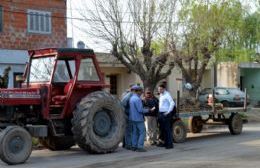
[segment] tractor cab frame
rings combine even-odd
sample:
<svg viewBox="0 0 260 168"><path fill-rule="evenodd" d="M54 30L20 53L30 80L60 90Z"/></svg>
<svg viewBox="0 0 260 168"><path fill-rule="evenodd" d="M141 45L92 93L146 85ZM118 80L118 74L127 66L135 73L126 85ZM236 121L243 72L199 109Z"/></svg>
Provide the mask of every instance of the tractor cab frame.
<svg viewBox="0 0 260 168"><path fill-rule="evenodd" d="M54 119L62 118L71 117L72 115L71 111L75 108L76 104L81 98L87 94L96 90L100 90L107 86L104 81L103 75L100 70L95 56L93 50L89 50L69 49L44 49L42 50L35 50L29 51L30 58L27 70L25 76L26 80L21 87L26 88L40 88L42 96L43 101L42 102L43 109L42 113L44 119Z"/></svg>
<svg viewBox="0 0 260 168"><path fill-rule="evenodd" d="M31 137L36 137L42 145L51 150L65 150L76 144L82 149L91 153L107 153L115 151L124 136L125 126L125 114L120 102L117 98L102 90L110 85L105 84L104 77L99 67L93 50L87 49L62 49L48 48L50 49L30 50L29 52L30 58L23 77L24 80L20 88L12 89L0 89L0 159L8 164L17 164L24 163L30 156L32 149L32 141Z"/></svg>

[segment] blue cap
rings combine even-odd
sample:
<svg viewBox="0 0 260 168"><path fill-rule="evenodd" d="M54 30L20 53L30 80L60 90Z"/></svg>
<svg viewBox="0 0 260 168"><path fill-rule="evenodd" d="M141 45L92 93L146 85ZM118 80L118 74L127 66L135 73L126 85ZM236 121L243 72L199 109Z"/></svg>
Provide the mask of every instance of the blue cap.
<svg viewBox="0 0 260 168"><path fill-rule="evenodd" d="M142 87L138 85L134 85L130 88L133 90L142 90Z"/></svg>

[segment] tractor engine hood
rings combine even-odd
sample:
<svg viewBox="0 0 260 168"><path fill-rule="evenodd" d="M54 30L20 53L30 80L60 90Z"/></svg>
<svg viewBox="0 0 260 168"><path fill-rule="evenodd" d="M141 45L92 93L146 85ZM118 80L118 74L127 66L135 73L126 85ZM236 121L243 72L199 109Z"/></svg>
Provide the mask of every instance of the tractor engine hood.
<svg viewBox="0 0 260 168"><path fill-rule="evenodd" d="M17 89L0 89L0 106L12 105L16 106L23 105L34 105L41 104L41 98L40 89L36 88L19 88Z"/></svg>

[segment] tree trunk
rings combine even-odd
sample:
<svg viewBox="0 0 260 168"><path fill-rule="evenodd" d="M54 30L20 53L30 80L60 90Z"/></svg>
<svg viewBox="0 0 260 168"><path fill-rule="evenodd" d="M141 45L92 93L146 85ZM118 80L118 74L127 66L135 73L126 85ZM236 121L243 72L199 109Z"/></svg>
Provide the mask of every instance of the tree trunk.
<svg viewBox="0 0 260 168"><path fill-rule="evenodd" d="M145 79L143 80L142 81L144 86L144 90L148 89L152 92L154 93L156 90L157 83L160 81Z"/></svg>

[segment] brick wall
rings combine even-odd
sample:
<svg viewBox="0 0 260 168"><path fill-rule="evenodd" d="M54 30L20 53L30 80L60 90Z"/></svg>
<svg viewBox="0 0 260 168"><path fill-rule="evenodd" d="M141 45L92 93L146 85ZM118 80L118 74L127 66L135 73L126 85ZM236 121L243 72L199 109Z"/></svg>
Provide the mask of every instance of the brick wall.
<svg viewBox="0 0 260 168"><path fill-rule="evenodd" d="M67 47L67 31L66 18L65 20L66 14L66 5L65 0L0 0L0 6L2 6L3 12L3 29L0 33L0 48L9 49L22 49L22 50L39 48L56 47ZM27 9L46 11L51 12L51 20L52 30L50 34L29 33L27 29Z"/></svg>

